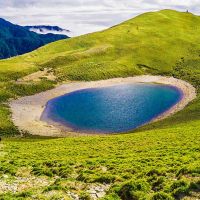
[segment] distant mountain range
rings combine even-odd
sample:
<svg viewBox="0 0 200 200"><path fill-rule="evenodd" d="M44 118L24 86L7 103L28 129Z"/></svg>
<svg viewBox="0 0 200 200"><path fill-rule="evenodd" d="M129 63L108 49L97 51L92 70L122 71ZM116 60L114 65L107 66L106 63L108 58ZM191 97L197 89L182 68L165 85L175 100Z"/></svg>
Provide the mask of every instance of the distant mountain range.
<svg viewBox="0 0 200 200"><path fill-rule="evenodd" d="M23 54L34 50L46 44L59 40L69 38L69 37L63 34L55 34L51 33L45 34L40 34L30 31L29 28L13 24L1 18L0 19L0 59L8 58L11 57Z"/></svg>
<svg viewBox="0 0 200 200"><path fill-rule="evenodd" d="M50 33L55 34L59 34L68 35L70 32L70 30L68 30L61 28L57 26L52 26L42 25L39 25L35 26L25 26L25 28L26 28L30 31L37 32L35 33L42 34L46 34Z"/></svg>

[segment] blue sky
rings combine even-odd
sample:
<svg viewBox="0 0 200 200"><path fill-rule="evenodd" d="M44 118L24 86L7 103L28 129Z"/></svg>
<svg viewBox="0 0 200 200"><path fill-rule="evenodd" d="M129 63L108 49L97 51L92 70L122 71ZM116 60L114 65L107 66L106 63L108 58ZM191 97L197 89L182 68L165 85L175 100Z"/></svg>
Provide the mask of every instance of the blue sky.
<svg viewBox="0 0 200 200"><path fill-rule="evenodd" d="M174 9L182 11L188 10L196 14L200 14L200 0L39 0L0 0L0 17L4 18L14 23L17 23L23 25L38 25L42 24L53 25L58 25L64 28L71 30L73 35L79 35L100 30L105 29L111 26L133 17L144 12L150 11L154 11L162 9Z"/></svg>

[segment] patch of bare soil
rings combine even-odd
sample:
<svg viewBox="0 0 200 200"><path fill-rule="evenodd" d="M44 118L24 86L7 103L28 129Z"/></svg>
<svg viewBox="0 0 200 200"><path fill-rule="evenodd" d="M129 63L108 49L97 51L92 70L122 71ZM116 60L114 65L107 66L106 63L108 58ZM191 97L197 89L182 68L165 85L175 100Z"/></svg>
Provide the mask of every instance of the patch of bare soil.
<svg viewBox="0 0 200 200"><path fill-rule="evenodd" d="M32 81L37 82L41 80L41 79L45 79L54 81L56 78L56 76L54 74L52 69L50 68L43 68L45 69L37 72L35 72L26 76L22 78L17 80L16 83L21 84L25 83L34 82Z"/></svg>

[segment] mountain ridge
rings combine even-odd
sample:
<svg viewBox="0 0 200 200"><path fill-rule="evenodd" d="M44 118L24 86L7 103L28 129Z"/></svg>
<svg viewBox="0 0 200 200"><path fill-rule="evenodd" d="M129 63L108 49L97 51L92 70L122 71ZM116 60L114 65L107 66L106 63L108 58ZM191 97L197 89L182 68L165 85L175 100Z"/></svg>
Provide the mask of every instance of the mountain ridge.
<svg viewBox="0 0 200 200"><path fill-rule="evenodd" d="M69 38L65 35L58 35L50 34L42 35L32 32L21 26L12 23L2 18L0 18L0 59L3 59L15 56L24 54L34 50L46 44L53 42L57 40Z"/></svg>

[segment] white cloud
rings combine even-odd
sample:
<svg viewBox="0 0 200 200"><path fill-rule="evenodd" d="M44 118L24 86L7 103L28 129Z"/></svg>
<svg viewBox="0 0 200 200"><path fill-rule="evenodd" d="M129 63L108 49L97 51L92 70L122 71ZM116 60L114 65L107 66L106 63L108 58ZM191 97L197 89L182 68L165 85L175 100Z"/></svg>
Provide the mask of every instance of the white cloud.
<svg viewBox="0 0 200 200"><path fill-rule="evenodd" d="M167 8L180 10L184 10L188 9L196 14L200 13L200 0L131 0L64 0L5 0L0 0L0 10L1 8L0 17L1 17L11 21L11 22L16 23L23 25L39 25L43 24L48 25L58 25L64 28L68 29L72 31L74 35L78 35L86 33L104 29L128 19L146 11L158 10Z"/></svg>

